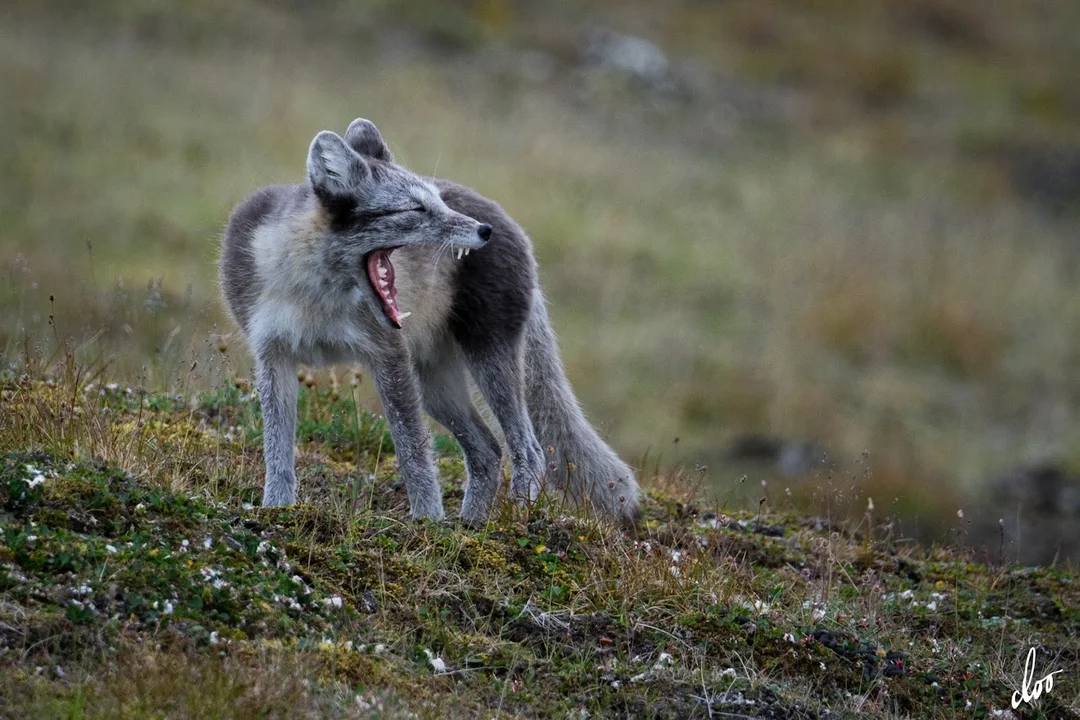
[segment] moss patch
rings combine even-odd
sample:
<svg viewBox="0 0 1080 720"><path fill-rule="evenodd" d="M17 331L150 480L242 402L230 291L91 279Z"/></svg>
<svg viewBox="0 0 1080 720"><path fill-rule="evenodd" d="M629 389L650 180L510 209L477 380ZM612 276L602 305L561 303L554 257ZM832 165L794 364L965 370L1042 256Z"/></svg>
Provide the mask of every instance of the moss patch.
<svg viewBox="0 0 1080 720"><path fill-rule="evenodd" d="M885 542L795 515L715 515L667 478L647 497L642 527L634 537L543 500L527 513L504 508L486 527L409 522L405 492L386 448L344 459L357 438L336 425L356 420L334 410L334 397L311 395L311 414L332 429L300 444L301 503L288 509L255 507L262 466L256 434L229 432L241 418L258 419L252 399L234 394L186 404L151 397L114 403L96 393L76 392L78 413L45 413L51 395L73 396L46 384L7 384L7 398L20 401L20 419L0 421L0 432L25 446L0 459L0 692L15 715L66 714L75 703L87 716L109 707L135 657L157 668L180 667L241 699L222 707L256 708L264 672L284 672L307 683L287 701L319 715L444 717L451 707L459 715L650 717L789 717L984 716L1007 708L1029 647L1039 647L1037 666L1067 671L1024 717L1075 717L1080 664L1080 581L1064 569L988 567L954 551ZM454 452L439 459L450 510L459 502L464 469ZM167 691L131 681L131 693ZM176 688L177 707L196 702ZM116 431L134 423L140 433Z"/></svg>

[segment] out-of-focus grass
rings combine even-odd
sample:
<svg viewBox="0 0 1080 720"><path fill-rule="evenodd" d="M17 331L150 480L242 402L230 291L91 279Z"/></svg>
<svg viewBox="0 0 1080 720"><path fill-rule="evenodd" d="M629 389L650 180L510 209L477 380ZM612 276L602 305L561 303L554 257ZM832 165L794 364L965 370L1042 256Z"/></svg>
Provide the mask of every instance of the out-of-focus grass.
<svg viewBox="0 0 1080 720"><path fill-rule="evenodd" d="M881 506L905 491L928 491L923 500L887 507L954 514L961 489L1018 460L1049 455L1075 461L1080 385L1067 372L1080 357L1080 296L1072 260L1073 220L1048 218L1003 194L947 144L965 137L1072 137L1069 88L1060 89L1068 52L1056 63L1045 48L1076 49L1066 41L1024 35L1046 27L975 17L960 3L941 3L994 30L992 42L939 50L900 33L881 48L886 6L836 26L834 50L812 34L828 26L828 12L812 23L784 3L677 7L652 34L718 68L812 88L813 114L785 138L736 135L734 140L696 145L683 132L696 117L650 110L644 95L617 92L618 108L578 103L555 84L531 84L491 70L488 55L432 56L393 36L396 11L380 4L319 3L301 11L284 4L196 2L182 12L144 2L84 6L57 3L4 11L0 33L0 127L0 347L8 363L75 342L82 360L108 359L111 374L168 389L213 384L247 369L241 345L231 338L215 293L217 237L230 208L258 185L302 179L306 146L318 129L342 130L358 114L375 120L404 164L473 185L502 203L533 236L571 379L592 416L624 453L706 462L723 493L735 481L721 461L731 435L759 431L815 441L841 458L836 484L859 472L858 498L875 493ZM474 13L405 14L427 36L458 47L526 33L570 54L570 26L490 2ZM654 9L614 16L607 3L593 3L575 13L645 32ZM1044 68L1031 76L1014 67L991 79L985 54L1011 52ZM951 92L948 138L911 106L935 101ZM1035 97L1042 87L1046 122L1002 108L1003 98ZM724 11L747 18L715 32L741 41L707 43L709 26ZM860 87L897 98L854 109ZM860 122L836 126L857 111Z"/></svg>
<svg viewBox="0 0 1080 720"><path fill-rule="evenodd" d="M584 512L570 515L561 500L546 493L527 509L501 503L485 524L403 522L409 502L377 417L357 411L350 395L302 390L298 470L300 503L290 508L256 508L262 481L260 404L238 388L179 398L115 384L86 383L68 364L57 377L0 378L0 697L4 718L284 717L313 718L702 718L713 717L939 719L1004 716L1030 648L1038 648L1038 667L1060 668L1054 688L1021 710L1023 718L1079 718L1080 576L1066 568L984 564L970 551L913 543L872 511L851 523L781 511L717 513L686 473L645 474L641 524L633 536ZM436 460L449 516L459 514L465 470L460 453L439 451Z"/></svg>

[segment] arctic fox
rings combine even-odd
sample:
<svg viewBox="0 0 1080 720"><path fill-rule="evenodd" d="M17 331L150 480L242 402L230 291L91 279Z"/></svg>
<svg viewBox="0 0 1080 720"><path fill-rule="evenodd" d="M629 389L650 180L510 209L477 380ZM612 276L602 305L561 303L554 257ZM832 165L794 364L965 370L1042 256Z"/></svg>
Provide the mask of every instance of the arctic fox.
<svg viewBox="0 0 1080 720"><path fill-rule="evenodd" d="M502 447L472 404L468 372L503 430L511 463L510 499L530 503L545 485L563 492L573 504L589 503L601 514L617 521L633 521L638 514L639 490L633 473L586 421L564 373L540 288L530 239L499 205L463 185L421 177L397 164L374 123L357 118L342 137L330 131L319 132L309 147L305 184L269 186L254 192L233 210L224 235L219 278L224 299L254 355L264 423L265 477L263 505L292 505L298 496L294 462L298 364L358 363L369 371L384 408L413 517L441 518L445 514L422 409L452 433L464 451L467 479L461 513L466 522L484 522L491 512L502 475Z"/></svg>

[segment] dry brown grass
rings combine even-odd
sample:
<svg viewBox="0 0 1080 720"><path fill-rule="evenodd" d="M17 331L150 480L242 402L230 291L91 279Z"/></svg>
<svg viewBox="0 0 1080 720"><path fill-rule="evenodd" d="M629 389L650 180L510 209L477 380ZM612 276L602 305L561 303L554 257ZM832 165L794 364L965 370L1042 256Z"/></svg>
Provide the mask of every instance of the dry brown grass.
<svg viewBox="0 0 1080 720"><path fill-rule="evenodd" d="M981 713L1003 708L1018 679L1020 654L1033 644L1044 647L1042 659L1075 675L1077 584L1068 569L983 566L964 550L919 547L902 539L883 497L852 522L790 514L786 498L768 487L762 513L726 513L702 498L703 473L648 472L644 521L634 537L587 516L572 516L549 497L527 509L504 507L483 527L404 521L408 502L390 457L347 437L353 419L345 398L304 390L303 414L323 427L298 453L301 504L289 509L255 508L260 472L257 403L232 391L181 403L168 395L130 393L124 385L99 393L60 368L55 378L6 379L0 391L0 463L0 696L5 717L396 717L495 716L555 718L584 709L594 716L699 717L751 707L794 719L816 717L826 708L842 717L953 717L970 705ZM439 459L450 513L461 500L462 460L451 451ZM1077 697L1064 680L1040 707L1053 717L1075 717ZM819 488L822 501L838 508L861 491L839 476Z"/></svg>

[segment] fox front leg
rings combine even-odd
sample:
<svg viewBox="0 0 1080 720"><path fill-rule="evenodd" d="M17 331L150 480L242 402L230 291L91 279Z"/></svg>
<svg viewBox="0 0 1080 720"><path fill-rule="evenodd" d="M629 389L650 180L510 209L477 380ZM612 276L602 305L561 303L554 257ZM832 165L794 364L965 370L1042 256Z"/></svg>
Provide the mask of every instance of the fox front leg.
<svg viewBox="0 0 1080 720"><path fill-rule="evenodd" d="M295 504L297 495L294 443L296 434L298 385L296 375L296 361L287 355L269 349L257 354L257 382L263 418L263 433L266 474L264 487L263 506L283 506Z"/></svg>
<svg viewBox="0 0 1080 720"><path fill-rule="evenodd" d="M441 492L431 451L430 434L423 420L419 383L407 354L401 353L379 363L373 373L376 387L386 415L394 445L401 477L406 486L410 505L411 515L414 519L427 518L438 520L444 517Z"/></svg>

